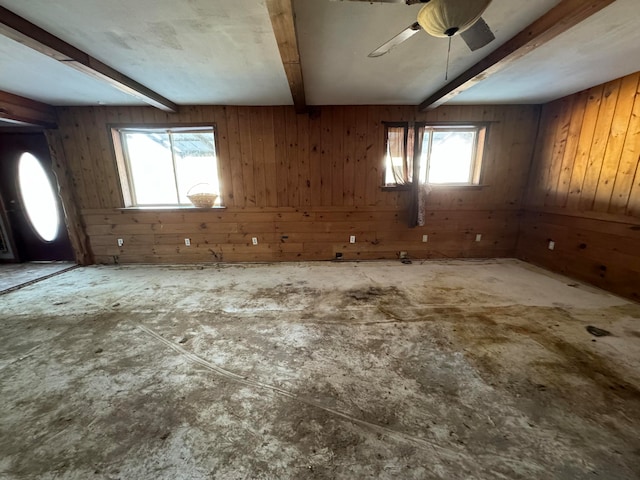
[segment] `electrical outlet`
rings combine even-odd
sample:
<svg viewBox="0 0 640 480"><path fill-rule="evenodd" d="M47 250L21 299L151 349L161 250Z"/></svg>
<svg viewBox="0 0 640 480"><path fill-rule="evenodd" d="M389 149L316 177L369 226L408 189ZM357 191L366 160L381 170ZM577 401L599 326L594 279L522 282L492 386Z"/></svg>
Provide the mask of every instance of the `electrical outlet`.
<svg viewBox="0 0 640 480"><path fill-rule="evenodd" d="M254 245L258 245L258 241L257 237L252 237L252 244Z"/></svg>
<svg viewBox="0 0 640 480"><path fill-rule="evenodd" d="M355 235L351 235L349 241L351 244L355 244L356 243L356 239Z"/></svg>
<svg viewBox="0 0 640 480"><path fill-rule="evenodd" d="M124 243L123 239L122 238L118 238L117 241L117 245L120 247L122 247Z"/></svg>
<svg viewBox="0 0 640 480"><path fill-rule="evenodd" d="M407 256L407 252L405 251L400 251L399 254L399 258L401 259L405 259Z"/></svg>
<svg viewBox="0 0 640 480"><path fill-rule="evenodd" d="M189 238L185 238L184 240L185 246L190 246L191 244L191 242Z"/></svg>
<svg viewBox="0 0 640 480"><path fill-rule="evenodd" d="M476 234L475 240L476 242L480 242L482 238L482 235L480 234Z"/></svg>
<svg viewBox="0 0 640 480"><path fill-rule="evenodd" d="M555 242L553 241L549 241L548 245L548 249L550 250L554 250L555 246Z"/></svg>
<svg viewBox="0 0 640 480"><path fill-rule="evenodd" d="M427 243L428 241L428 234L427 236L426 234L422 236L422 241L423 243Z"/></svg>

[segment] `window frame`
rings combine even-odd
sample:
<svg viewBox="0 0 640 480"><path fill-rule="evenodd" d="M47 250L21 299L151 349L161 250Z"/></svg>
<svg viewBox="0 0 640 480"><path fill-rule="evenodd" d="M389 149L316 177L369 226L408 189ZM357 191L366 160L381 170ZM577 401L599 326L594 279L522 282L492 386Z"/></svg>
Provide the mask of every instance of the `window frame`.
<svg viewBox="0 0 640 480"><path fill-rule="evenodd" d="M411 189L414 179L408 184L386 184L388 127L405 127L405 149L407 153L408 138L412 130L415 144L418 133L416 127L423 127L432 132L440 130L449 130L476 131L476 140L473 146L471 167L469 171L469 182L433 183L428 184L434 188L475 188L482 187L483 165L487 148L488 133L491 122L479 122L475 121L465 122L427 122L419 121L415 122L406 121L402 122L382 122L384 126L384 149L381 188L390 191ZM427 184L433 138L430 134L429 149L424 167L425 171L418 171L418 184ZM420 181L423 175L426 182Z"/></svg>
<svg viewBox="0 0 640 480"><path fill-rule="evenodd" d="M154 131L161 133L185 133L197 131L211 131L213 135L216 163L216 172L220 191L219 193L220 205L216 205L212 208L224 208L222 201L222 190L220 170L220 159L217 130L217 124L212 123L189 123L153 124L149 123L139 124L108 124L107 128L110 133L112 147L119 179L120 191L124 209L184 209L195 208L192 204L179 203L179 191L177 183L178 179L175 156L172 148L171 152L173 173L173 180L176 185L177 199L178 203L154 204L138 204L136 196L128 150L122 132L150 133Z"/></svg>

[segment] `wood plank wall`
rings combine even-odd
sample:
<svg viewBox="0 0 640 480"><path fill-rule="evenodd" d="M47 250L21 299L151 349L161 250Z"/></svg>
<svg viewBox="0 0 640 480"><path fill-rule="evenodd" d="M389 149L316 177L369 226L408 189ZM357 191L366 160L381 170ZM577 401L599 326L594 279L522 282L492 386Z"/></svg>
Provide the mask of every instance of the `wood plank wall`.
<svg viewBox="0 0 640 480"><path fill-rule="evenodd" d="M546 104L542 109L540 134L536 149L521 228L518 250L519 257L550 269L567 274L636 300L640 300L640 72ZM556 243L552 252L547 247L550 239Z"/></svg>
<svg viewBox="0 0 640 480"><path fill-rule="evenodd" d="M349 106L317 107L311 114L297 115L292 107L192 106L172 115L147 107L74 107L58 109L60 133L93 252L98 263L311 260L333 259L338 251L347 259L397 258L401 250L416 258L483 257L514 256L517 240L519 215L538 123L539 106L517 106L443 107L427 113L417 113L414 107L382 106ZM124 209L108 124L174 124L204 121L216 125L224 210L175 209L169 211ZM409 192L381 189L384 143L382 121L491 121L483 168L483 187L436 189L428 199L428 225L409 229L407 216ZM356 235L356 244L348 244L349 235ZM185 247L183 238L191 238L192 247ZM118 248L116 238L124 238L124 246ZM482 242L475 242L475 233L482 233ZM251 245L251 237L258 237L259 245ZM427 244L422 242L423 234L429 235Z"/></svg>

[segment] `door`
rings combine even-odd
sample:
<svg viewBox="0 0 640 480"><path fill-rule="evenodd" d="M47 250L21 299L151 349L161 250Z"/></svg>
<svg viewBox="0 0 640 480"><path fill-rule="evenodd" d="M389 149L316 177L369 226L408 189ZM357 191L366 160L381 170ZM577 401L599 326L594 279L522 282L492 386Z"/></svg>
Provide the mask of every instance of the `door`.
<svg viewBox="0 0 640 480"><path fill-rule="evenodd" d="M58 195L57 183L51 169L51 160L46 139L43 133L1 133L0 138L0 191L6 211L6 216L17 252L18 259L23 262L32 261L75 260L64 220L63 209Z"/></svg>

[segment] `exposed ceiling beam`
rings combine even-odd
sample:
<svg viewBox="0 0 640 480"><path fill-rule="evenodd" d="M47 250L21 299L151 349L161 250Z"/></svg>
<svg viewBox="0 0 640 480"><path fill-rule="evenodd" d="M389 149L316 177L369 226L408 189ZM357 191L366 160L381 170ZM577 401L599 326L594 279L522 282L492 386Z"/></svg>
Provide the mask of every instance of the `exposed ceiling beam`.
<svg viewBox="0 0 640 480"><path fill-rule="evenodd" d="M267 0L266 5L268 10L284 68L289 84L294 103L295 108L298 113L304 113L307 107L306 102L301 64L296 32L292 0Z"/></svg>
<svg viewBox="0 0 640 480"><path fill-rule="evenodd" d="M5 36L78 70L101 80L120 90L164 111L177 112L178 106L162 96L134 80L48 32L3 7L0 7L0 34Z"/></svg>
<svg viewBox="0 0 640 480"><path fill-rule="evenodd" d="M0 119L12 123L19 125L35 125L54 129L57 125L57 118L55 110L53 106L39 102L3 91L0 91Z"/></svg>
<svg viewBox="0 0 640 480"><path fill-rule="evenodd" d="M559 4L487 56L432 95L419 105L420 110L432 109L439 106L478 83L502 70L511 64L557 36L570 29L614 2L616 0L562 0Z"/></svg>

